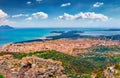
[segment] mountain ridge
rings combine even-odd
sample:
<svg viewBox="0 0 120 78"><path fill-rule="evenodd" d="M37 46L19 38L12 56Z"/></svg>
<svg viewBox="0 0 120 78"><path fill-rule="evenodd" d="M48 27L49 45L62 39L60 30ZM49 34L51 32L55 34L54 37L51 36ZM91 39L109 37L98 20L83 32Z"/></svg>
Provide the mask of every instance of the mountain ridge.
<svg viewBox="0 0 120 78"><path fill-rule="evenodd" d="M4 29L8 29L6 30L10 29L14 29L14 28L8 25L1 25L0 28L0 30Z"/></svg>

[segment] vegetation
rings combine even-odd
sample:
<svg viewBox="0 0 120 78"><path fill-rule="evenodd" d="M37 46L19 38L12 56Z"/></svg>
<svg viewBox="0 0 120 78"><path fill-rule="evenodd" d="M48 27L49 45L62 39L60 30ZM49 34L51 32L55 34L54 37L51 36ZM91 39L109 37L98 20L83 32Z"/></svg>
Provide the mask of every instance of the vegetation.
<svg viewBox="0 0 120 78"><path fill-rule="evenodd" d="M0 53L0 56L8 54L12 54L16 59L20 59L27 56L34 56L32 55L42 58L47 59L51 59L59 61L61 61L63 66L65 70L64 69L63 73L72 78L91 78L91 74L94 73L98 74L96 78L104 78L103 71L103 70L107 68L105 67L111 66L115 64L120 62L120 47L116 46L107 47L103 46L99 46L101 47L95 47L91 49L93 50L89 52L84 54L81 54L77 56L76 57L72 56L59 52L53 50L51 51L42 51L38 52L24 53ZM120 69L120 67L116 66L117 69ZM117 54L114 53L118 52L117 53Z"/></svg>
<svg viewBox="0 0 120 78"><path fill-rule="evenodd" d="M76 57L71 56L66 54L55 51L43 51L39 52L35 52L24 54L26 53L9 53L10 54L11 54L15 57L13 58L20 59L27 56L32 56L32 55L46 59L51 59L59 61L61 61L63 66L65 69L64 73L68 75L69 76L75 76L75 77L79 75L81 75L85 73L87 73L91 74L91 73L95 68L94 69L95 66L89 62L81 59L79 59ZM9 54L7 53L0 53L0 55L2 55Z"/></svg>
<svg viewBox="0 0 120 78"><path fill-rule="evenodd" d="M4 78L1 74L0 77L0 78Z"/></svg>
<svg viewBox="0 0 120 78"><path fill-rule="evenodd" d="M115 69L119 70L120 72L120 64L118 63L119 64L115 64Z"/></svg>
<svg viewBox="0 0 120 78"><path fill-rule="evenodd" d="M119 51L120 53L120 46L107 46L99 45L101 46L97 46L92 48L92 52L108 52L113 51L116 52L114 51L118 52Z"/></svg>

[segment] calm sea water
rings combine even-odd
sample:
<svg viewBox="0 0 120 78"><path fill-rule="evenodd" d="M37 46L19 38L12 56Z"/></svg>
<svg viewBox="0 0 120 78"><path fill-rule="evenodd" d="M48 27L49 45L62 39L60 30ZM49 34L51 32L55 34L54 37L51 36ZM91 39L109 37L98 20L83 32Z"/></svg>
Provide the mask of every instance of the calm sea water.
<svg viewBox="0 0 120 78"><path fill-rule="evenodd" d="M86 32L81 34L84 35L113 35L120 34L120 31L90 31L93 30L97 30L100 28L20 28L22 29L7 30L0 30L0 46L2 46L4 44L15 42L23 41L35 39L38 39L45 36L50 34L51 31L59 31L57 30L62 31L79 30L84 31Z"/></svg>

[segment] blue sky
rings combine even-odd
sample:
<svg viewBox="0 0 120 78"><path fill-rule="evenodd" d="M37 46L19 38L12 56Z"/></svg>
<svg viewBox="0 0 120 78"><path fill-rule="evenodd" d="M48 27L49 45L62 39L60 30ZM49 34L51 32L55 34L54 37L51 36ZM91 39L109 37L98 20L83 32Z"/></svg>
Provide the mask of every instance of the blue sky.
<svg viewBox="0 0 120 78"><path fill-rule="evenodd" d="M83 28L90 27L113 27L120 28L120 0L0 0L0 25L6 24L11 25L14 27L24 28L25 27L85 27Z"/></svg>

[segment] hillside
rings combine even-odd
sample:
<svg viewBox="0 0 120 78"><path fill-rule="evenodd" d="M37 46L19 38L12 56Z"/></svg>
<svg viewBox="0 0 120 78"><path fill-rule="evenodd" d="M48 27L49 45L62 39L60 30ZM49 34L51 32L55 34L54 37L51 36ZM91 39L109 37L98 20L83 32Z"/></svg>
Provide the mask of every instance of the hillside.
<svg viewBox="0 0 120 78"><path fill-rule="evenodd" d="M111 49L112 45L111 47L107 47L107 48L107 50L103 52L99 51L98 47L94 47L94 49L92 48L91 52L78 55L79 56L73 56L66 54L56 51L53 50L49 51L32 52L30 53L0 53L1 56L8 54L14 55L12 56L16 59L22 59L23 57L36 56L40 58L48 59L52 59L57 61L61 61L62 63L62 67L63 65L64 69L63 73L67 75L69 77L74 78L78 78L80 77L85 78L83 77L87 78L91 78L91 75L94 74L95 74L97 78L104 78L104 75L103 70L107 68L106 67L113 65L119 62L120 62L120 51L117 51L120 47L112 47L115 49ZM106 48L106 47L102 46L102 48ZM115 52L116 51L118 52Z"/></svg>
<svg viewBox="0 0 120 78"><path fill-rule="evenodd" d="M0 52L0 56L7 55L12 55L14 59L16 59L20 60L24 58L34 56L45 59L52 59L52 60L61 62L64 69L62 73L66 75L67 77L76 78L90 78L94 77L99 78L106 78L103 71L108 67L112 66L120 62L120 48L119 41L100 40L82 39L75 40L63 39L59 39L61 40L46 41L38 43L39 42L29 43L23 43L9 44L2 47L3 49L4 47L7 52ZM21 47L26 46L23 48L27 47L26 49L31 49L33 45L35 45L36 43L36 47L42 44L44 44L44 48L46 45L47 47L47 49L43 50L42 49L39 51L31 50L30 52L26 52L22 51ZM64 52L64 49L60 51L55 51L61 46L63 47L66 46L65 48L69 47L68 50L69 50L68 52L72 49L74 49L72 53L72 54L70 54L66 52ZM75 48L77 46L82 46L84 47L80 47L82 51L87 50L87 52L81 52L76 55L71 55L78 51L79 51L79 47ZM22 52L13 52L14 50L18 50L17 49L21 49ZM53 44L59 47L55 48L54 48ZM53 47L55 50L50 49L50 47ZM12 50L15 46L16 49ZM48 44L52 44L52 45L48 45ZM73 46L73 48L70 47ZM61 47L60 49L62 49ZM84 42L85 41L87 42ZM63 45L60 45L61 44ZM48 47L49 46L49 49Z"/></svg>

